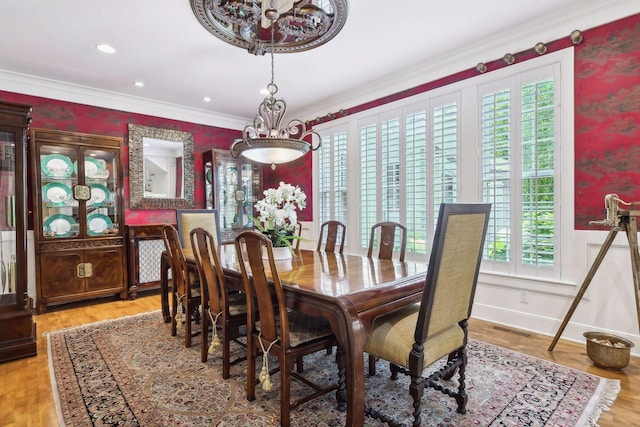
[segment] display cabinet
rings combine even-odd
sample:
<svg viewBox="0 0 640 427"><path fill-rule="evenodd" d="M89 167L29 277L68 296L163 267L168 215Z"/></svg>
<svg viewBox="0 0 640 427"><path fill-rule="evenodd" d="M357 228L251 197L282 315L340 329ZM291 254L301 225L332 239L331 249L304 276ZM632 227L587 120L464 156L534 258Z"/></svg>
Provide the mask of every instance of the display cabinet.
<svg viewBox="0 0 640 427"><path fill-rule="evenodd" d="M91 298L119 293L123 300L127 295L126 249L123 224L122 175L122 138L34 128L31 132L31 162L34 185L34 232L36 264L37 313L45 312L48 304Z"/></svg>
<svg viewBox="0 0 640 427"><path fill-rule="evenodd" d="M210 209L218 209L222 242L233 241L238 233L244 229L253 228L253 224L249 216L254 214L254 204L262 195L262 174L261 165L244 159L232 157L228 151L214 149L203 154L205 177L205 184L206 207Z"/></svg>
<svg viewBox="0 0 640 427"><path fill-rule="evenodd" d="M31 110L31 106L0 102L0 284L1 288L0 299L0 362L36 355L36 328L29 305L27 290L27 249L26 226L27 222L26 211L26 142Z"/></svg>

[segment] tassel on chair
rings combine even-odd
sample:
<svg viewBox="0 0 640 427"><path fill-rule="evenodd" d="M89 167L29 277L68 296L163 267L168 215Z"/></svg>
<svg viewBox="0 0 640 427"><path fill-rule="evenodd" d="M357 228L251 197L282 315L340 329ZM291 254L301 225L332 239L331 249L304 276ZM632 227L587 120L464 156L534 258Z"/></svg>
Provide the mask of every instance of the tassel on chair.
<svg viewBox="0 0 640 427"><path fill-rule="evenodd" d="M176 325L177 329L181 329L183 325L182 312L183 306L181 302L180 302L177 307L175 317L176 321ZM182 298L180 297L178 293L176 293L176 298L177 298L179 302Z"/></svg>
<svg viewBox="0 0 640 427"><path fill-rule="evenodd" d="M264 346L261 339L261 334L259 334L259 341L263 354L263 364L261 372L258 378L264 391L271 391L273 387L270 378L268 362L268 356L270 351L272 347L278 340L278 338L274 341L270 343L268 349L265 350Z"/></svg>
<svg viewBox="0 0 640 427"><path fill-rule="evenodd" d="M212 340L210 345L208 349L208 354L213 354L217 348L222 344L218 336L217 331L217 321L220 316L222 312L218 313L214 318L211 313L211 309L207 310L212 322Z"/></svg>

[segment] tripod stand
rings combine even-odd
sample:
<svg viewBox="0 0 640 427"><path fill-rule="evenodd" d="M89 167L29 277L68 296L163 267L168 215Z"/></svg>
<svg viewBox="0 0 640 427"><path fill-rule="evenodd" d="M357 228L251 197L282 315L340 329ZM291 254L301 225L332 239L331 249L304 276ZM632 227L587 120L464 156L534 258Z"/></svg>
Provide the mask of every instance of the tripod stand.
<svg viewBox="0 0 640 427"><path fill-rule="evenodd" d="M626 233L630 251L638 323L640 329L640 254L638 249L637 226L637 217L640 216L640 210L619 210L617 204L620 200L616 194L608 194L605 198L605 204L607 212L607 219L603 221L594 221L590 223L607 225L611 225L611 229L600 250L595 260L583 282L581 287L563 321L547 351L553 351L556 344L583 296L618 232L623 229ZM638 203L626 203L629 205L635 205Z"/></svg>

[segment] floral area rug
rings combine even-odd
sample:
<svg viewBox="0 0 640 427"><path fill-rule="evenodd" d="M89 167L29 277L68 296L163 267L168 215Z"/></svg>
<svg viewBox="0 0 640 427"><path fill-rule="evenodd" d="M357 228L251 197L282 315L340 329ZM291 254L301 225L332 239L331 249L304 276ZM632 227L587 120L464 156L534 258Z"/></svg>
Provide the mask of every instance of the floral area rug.
<svg viewBox="0 0 640 427"><path fill-rule="evenodd" d="M163 323L160 311L54 332L47 335L51 377L61 426L279 426L279 375L272 375L273 391L267 392L256 386L256 401L247 402L245 391L245 362L232 366L230 379L222 380L219 353L210 356L207 363L200 362L200 340L195 336L192 348L184 348L182 334L171 338L168 324ZM468 346L467 388L469 397L466 415L457 414L454 400L432 389L426 389L423 401L423 426L574 426L595 425L601 412L608 409L618 395L619 383L472 339ZM409 425L412 420L407 378L401 375L397 381L390 380L387 364L379 361L377 376L366 379L365 390L367 404ZM292 411L291 422L293 426L345 426L345 413L336 410L334 393L306 403ZM335 356L321 353L305 357L305 374L315 381L334 382L337 376ZM292 385L292 396L309 390L295 380ZM378 421L366 418L366 426L381 426ZM239 345L234 351L242 352Z"/></svg>

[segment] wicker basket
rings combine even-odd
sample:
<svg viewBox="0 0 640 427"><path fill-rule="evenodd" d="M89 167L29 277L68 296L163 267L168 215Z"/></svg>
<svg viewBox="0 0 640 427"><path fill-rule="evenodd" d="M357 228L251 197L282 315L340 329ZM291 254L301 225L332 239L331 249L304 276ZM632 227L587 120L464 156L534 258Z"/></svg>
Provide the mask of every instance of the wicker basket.
<svg viewBox="0 0 640 427"><path fill-rule="evenodd" d="M634 346L633 342L611 334L596 332L585 332L583 335L586 339L587 354L596 366L607 369L621 369L625 367L629 364L630 356L630 349ZM593 341L597 340L606 342Z"/></svg>

